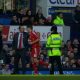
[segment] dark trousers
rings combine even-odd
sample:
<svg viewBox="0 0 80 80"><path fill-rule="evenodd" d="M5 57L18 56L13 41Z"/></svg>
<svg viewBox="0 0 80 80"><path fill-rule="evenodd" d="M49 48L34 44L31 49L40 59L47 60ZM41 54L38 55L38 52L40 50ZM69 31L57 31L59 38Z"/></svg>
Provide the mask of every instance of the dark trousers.
<svg viewBox="0 0 80 80"><path fill-rule="evenodd" d="M63 74L61 62L60 56L50 56L49 59L50 65L51 63L50 74L54 74L54 63L56 60L57 66L58 64L58 69L60 74Z"/></svg>
<svg viewBox="0 0 80 80"><path fill-rule="evenodd" d="M18 74L19 69L18 64L21 57L22 69L24 75L26 71L26 67L27 59L26 60L27 55L26 57L27 51L24 49L20 49L22 50L16 50L14 58L14 72L12 73L17 74Z"/></svg>

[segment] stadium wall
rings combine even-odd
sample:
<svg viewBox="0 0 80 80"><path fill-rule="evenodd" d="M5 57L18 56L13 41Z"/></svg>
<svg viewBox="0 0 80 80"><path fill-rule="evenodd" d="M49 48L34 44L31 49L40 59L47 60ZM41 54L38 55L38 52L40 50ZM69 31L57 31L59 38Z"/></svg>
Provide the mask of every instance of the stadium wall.
<svg viewBox="0 0 80 80"><path fill-rule="evenodd" d="M45 42L46 41L49 34L50 34L50 30L51 26L33 26L33 30L37 32L38 33L40 37L40 41ZM18 27L20 26L4 26L3 29L3 34L5 37L4 41L12 42L13 38L13 36L17 31L18 33ZM58 29L58 33L60 33L63 38L63 39L65 42L70 39L70 27L68 26L58 26L57 29ZM27 31L27 26L23 26L25 27L25 31Z"/></svg>

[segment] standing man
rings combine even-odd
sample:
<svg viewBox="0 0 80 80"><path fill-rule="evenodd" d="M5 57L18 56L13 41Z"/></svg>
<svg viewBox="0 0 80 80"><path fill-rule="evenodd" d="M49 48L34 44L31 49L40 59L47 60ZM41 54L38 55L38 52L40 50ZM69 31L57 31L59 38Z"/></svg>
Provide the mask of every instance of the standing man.
<svg viewBox="0 0 80 80"><path fill-rule="evenodd" d="M61 13L58 13L55 19L53 20L52 21L53 24L59 26L64 26L65 24L64 25L63 13L59 12Z"/></svg>
<svg viewBox="0 0 80 80"><path fill-rule="evenodd" d="M61 57L61 50L60 50L62 42L62 38L61 38L60 34L57 33L57 27L55 26L54 25L51 29L51 35L48 36L47 42L46 46L48 50L49 62L51 65L50 70L50 74L55 74L53 73L54 71L54 64L55 60L58 66L58 69L60 74L63 74L61 62L60 55Z"/></svg>
<svg viewBox="0 0 80 80"><path fill-rule="evenodd" d="M2 34L2 26L0 26L0 54L1 54L3 46Z"/></svg>
<svg viewBox="0 0 80 80"><path fill-rule="evenodd" d="M29 36L29 38L31 47L31 54L32 66L34 70L34 74L38 74L38 57L40 54L40 39L38 34L34 31L33 32L33 27L32 26L28 26L28 29L27 29L29 33L30 38Z"/></svg>
<svg viewBox="0 0 80 80"><path fill-rule="evenodd" d="M28 56L26 61L26 57L29 47L28 40L29 36L28 33L24 32L24 27L23 26L19 26L19 32L14 35L13 41L12 46L13 44L13 50L15 50L14 63L14 72L12 73L17 74L18 72L18 64L21 57L22 66L23 74L25 74L26 69L26 65L28 61Z"/></svg>

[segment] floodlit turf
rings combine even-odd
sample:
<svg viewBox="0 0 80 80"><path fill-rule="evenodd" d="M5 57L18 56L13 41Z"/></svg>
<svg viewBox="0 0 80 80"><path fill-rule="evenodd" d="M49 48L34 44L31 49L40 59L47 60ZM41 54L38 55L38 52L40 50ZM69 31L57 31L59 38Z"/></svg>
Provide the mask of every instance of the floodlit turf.
<svg viewBox="0 0 80 80"><path fill-rule="evenodd" d="M80 80L80 75L0 75L0 80Z"/></svg>

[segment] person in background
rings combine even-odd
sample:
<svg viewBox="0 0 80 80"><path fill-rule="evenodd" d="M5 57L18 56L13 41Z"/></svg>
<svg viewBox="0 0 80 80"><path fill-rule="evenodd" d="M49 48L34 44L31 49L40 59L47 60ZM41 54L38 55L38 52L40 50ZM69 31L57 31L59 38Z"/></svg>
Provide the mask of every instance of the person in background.
<svg viewBox="0 0 80 80"><path fill-rule="evenodd" d="M70 68L70 60L68 56L65 56L63 62L62 61L63 65L63 68Z"/></svg>
<svg viewBox="0 0 80 80"><path fill-rule="evenodd" d="M80 68L80 59L78 59L77 62L77 68Z"/></svg>
<svg viewBox="0 0 80 80"><path fill-rule="evenodd" d="M2 61L2 63L6 65L6 64L10 64L11 60L11 56L9 54L9 49L8 45L3 45L3 49L1 55L0 53L0 58Z"/></svg>
<svg viewBox="0 0 80 80"><path fill-rule="evenodd" d="M80 59L80 53L78 49L79 48L75 48L73 49L74 57L76 60L79 59Z"/></svg>
<svg viewBox="0 0 80 80"><path fill-rule="evenodd" d="M31 18L32 20L32 14L30 10L28 10L27 9L26 14L23 15L22 22L23 25L31 25L32 23Z"/></svg>
<svg viewBox="0 0 80 80"><path fill-rule="evenodd" d="M65 24L64 25L63 13L59 12L54 20L52 20L52 23L55 25L60 26L64 26Z"/></svg>
<svg viewBox="0 0 80 80"><path fill-rule="evenodd" d="M39 68L48 68L49 64L48 62L48 58L44 59L44 55L42 54L40 54L39 61Z"/></svg>
<svg viewBox="0 0 80 80"><path fill-rule="evenodd" d="M48 17L46 20L45 24L49 26L52 26L52 17Z"/></svg>
<svg viewBox="0 0 80 80"><path fill-rule="evenodd" d="M76 67L76 60L75 59L71 59L70 62L70 64L71 68L75 69Z"/></svg>
<svg viewBox="0 0 80 80"><path fill-rule="evenodd" d="M32 18L32 14L31 10L27 10L27 15L30 20Z"/></svg>
<svg viewBox="0 0 80 80"><path fill-rule="evenodd" d="M15 14L12 18L10 25L19 25L19 22Z"/></svg>
<svg viewBox="0 0 80 80"><path fill-rule="evenodd" d="M1 54L3 46L2 34L2 26L0 26L0 54Z"/></svg>
<svg viewBox="0 0 80 80"><path fill-rule="evenodd" d="M29 25L27 29L29 33L30 38L29 36L29 39L31 47L31 54L32 66L34 70L34 74L38 74L38 66L37 68L38 64L38 58L40 54L40 39L38 34L34 31L33 32L33 28L30 24L30 27Z"/></svg>
<svg viewBox="0 0 80 80"><path fill-rule="evenodd" d="M47 51L48 49L49 62L51 66L50 67L50 74L55 74L53 73L54 71L54 63L56 60L57 66L58 64L58 69L60 74L63 74L61 62L61 57L60 59L61 55L61 50L60 50L62 43L62 36L61 38L60 34L57 33L57 28L54 24L54 26L52 26L51 30L51 34L48 36L46 45Z"/></svg>
<svg viewBox="0 0 80 80"><path fill-rule="evenodd" d="M73 43L73 48L77 48L78 49L78 53L80 53L80 46L79 48L80 45L79 40L76 38L74 39L72 45Z"/></svg>
<svg viewBox="0 0 80 80"><path fill-rule="evenodd" d="M37 12L36 16L35 14L35 18L39 23L39 19L42 19L45 23L46 19L43 14L42 12L43 11L39 9Z"/></svg>
<svg viewBox="0 0 80 80"><path fill-rule="evenodd" d="M41 18L40 17L38 24L39 25L44 25L44 20Z"/></svg>
<svg viewBox="0 0 80 80"><path fill-rule="evenodd" d="M3 62L2 57L3 44L2 35L2 28L3 28L1 24L0 26L0 74L2 74L2 70L1 72Z"/></svg>
<svg viewBox="0 0 80 80"><path fill-rule="evenodd" d="M72 52L73 50L73 46L71 40L67 40L66 45L67 51L68 51Z"/></svg>
<svg viewBox="0 0 80 80"><path fill-rule="evenodd" d="M19 71L18 64L21 57L22 67L23 74L25 74L26 70L26 64L29 63L29 59L28 56L26 58L27 53L28 55L29 46L28 40L29 38L29 34L25 32L24 31L24 26L19 26L19 32L14 35L12 45L14 53L14 69L13 74L18 74L18 69Z"/></svg>
<svg viewBox="0 0 80 80"><path fill-rule="evenodd" d="M80 6L78 5L77 5L74 11L75 16L74 14L74 16L76 24L80 25Z"/></svg>
<svg viewBox="0 0 80 80"><path fill-rule="evenodd" d="M2 74L6 75L5 74L7 75L8 73L9 75L12 74L12 70L10 68L9 64L5 65L4 65L2 70Z"/></svg>
<svg viewBox="0 0 80 80"><path fill-rule="evenodd" d="M75 48L75 47L79 49L80 49L79 47L80 45L79 41L76 37L73 41L73 48Z"/></svg>
<svg viewBox="0 0 80 80"><path fill-rule="evenodd" d="M17 14L17 17L20 25L22 25L24 20L26 20L24 18L26 15L26 9L20 9Z"/></svg>

